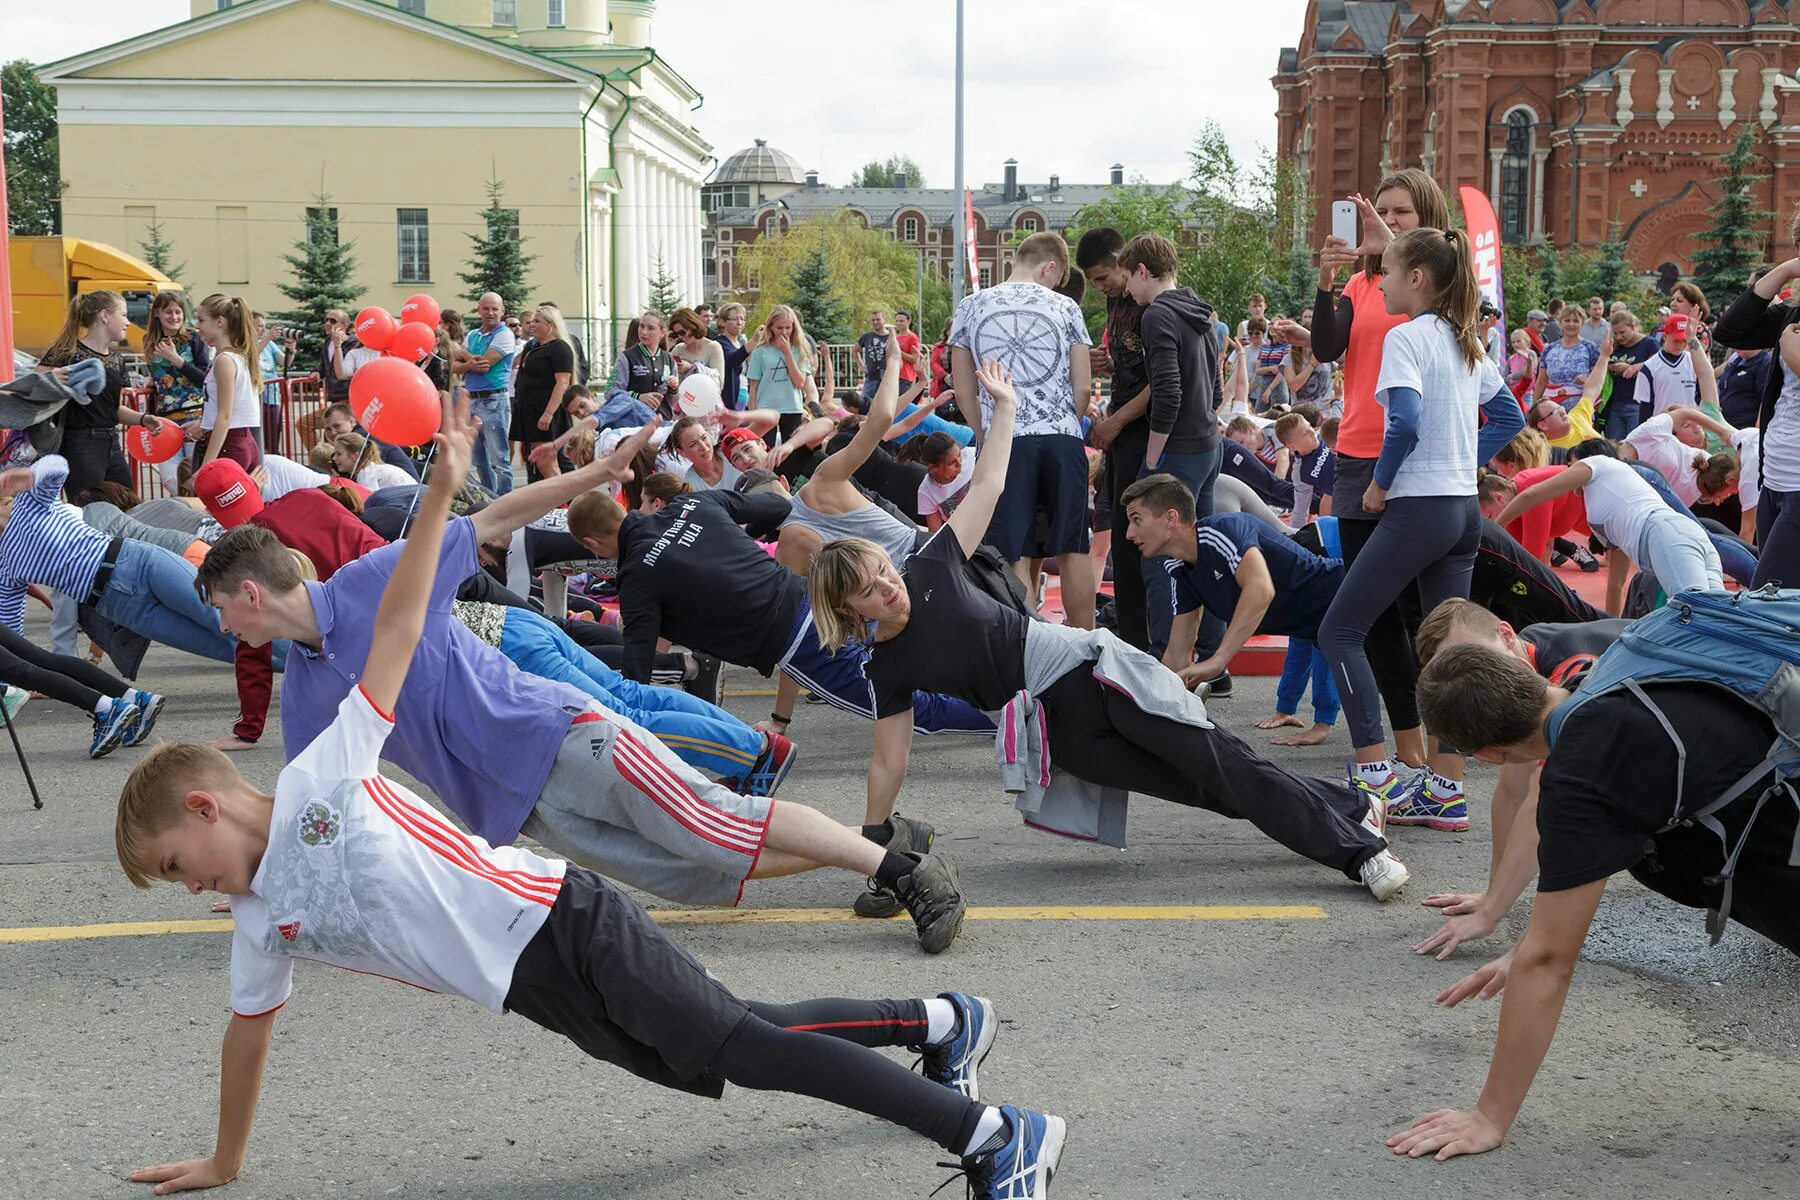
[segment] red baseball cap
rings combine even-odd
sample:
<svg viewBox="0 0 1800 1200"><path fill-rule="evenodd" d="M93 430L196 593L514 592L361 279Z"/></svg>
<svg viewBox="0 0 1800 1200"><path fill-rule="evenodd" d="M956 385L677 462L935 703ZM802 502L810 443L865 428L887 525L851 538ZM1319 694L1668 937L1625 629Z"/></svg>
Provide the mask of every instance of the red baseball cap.
<svg viewBox="0 0 1800 1200"><path fill-rule="evenodd" d="M1664 322L1662 333L1666 337L1672 336L1687 339L1690 335L1690 317L1685 314L1671 314Z"/></svg>
<svg viewBox="0 0 1800 1200"><path fill-rule="evenodd" d="M265 503L258 487L241 465L231 459L217 458L196 471L193 481L197 495L210 515L223 527L230 529L245 523L263 510Z"/></svg>
<svg viewBox="0 0 1800 1200"><path fill-rule="evenodd" d="M727 431L722 436L719 443L721 451L728 457L732 449L744 443L760 440L759 435L747 428L739 426Z"/></svg>

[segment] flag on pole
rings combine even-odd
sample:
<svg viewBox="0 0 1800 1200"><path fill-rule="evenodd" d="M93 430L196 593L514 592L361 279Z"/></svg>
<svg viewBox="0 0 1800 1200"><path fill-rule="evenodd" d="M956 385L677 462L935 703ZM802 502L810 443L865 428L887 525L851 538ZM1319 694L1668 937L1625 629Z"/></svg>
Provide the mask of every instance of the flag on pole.
<svg viewBox="0 0 1800 1200"><path fill-rule="evenodd" d="M1459 191L1471 245L1475 269L1482 296L1504 314L1505 310L1501 264L1501 246L1498 221L1491 201L1480 189L1463 184Z"/></svg>

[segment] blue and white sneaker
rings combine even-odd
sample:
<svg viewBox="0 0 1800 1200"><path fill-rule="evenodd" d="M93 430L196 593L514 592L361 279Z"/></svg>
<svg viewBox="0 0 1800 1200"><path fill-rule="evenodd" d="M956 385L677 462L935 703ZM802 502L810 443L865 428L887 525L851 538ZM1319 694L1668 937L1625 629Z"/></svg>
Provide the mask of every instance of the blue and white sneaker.
<svg viewBox="0 0 1800 1200"><path fill-rule="evenodd" d="M791 741L781 734L766 734L764 750L745 776L738 783L743 794L760 797L773 796L793 764L797 753Z"/></svg>
<svg viewBox="0 0 1800 1200"><path fill-rule="evenodd" d="M123 742L124 746L131 747L139 745L148 738L166 702L166 698L158 694L139 690L137 703L140 713L139 718Z"/></svg>
<svg viewBox="0 0 1800 1200"><path fill-rule="evenodd" d="M137 721L141 710L133 703L122 700L115 700L104 717L96 716L94 737L89 750L90 759L102 758L123 743Z"/></svg>
<svg viewBox="0 0 1800 1200"><path fill-rule="evenodd" d="M978 1200L1043 1200L1048 1194L1048 1185L1059 1163L1066 1139L1066 1123L1062 1118L1011 1106L1004 1106L999 1109L1010 1125L1011 1137L999 1149L963 1159L962 1167L968 1179L970 1194Z"/></svg>
<svg viewBox="0 0 1800 1200"><path fill-rule="evenodd" d="M997 1027L992 1003L989 999L948 991L940 996L955 1007L958 1020L956 1032L941 1045L925 1047L922 1052L922 1072L927 1079L954 1090L971 1101L979 1100L978 1067L991 1050Z"/></svg>
<svg viewBox="0 0 1800 1200"><path fill-rule="evenodd" d="M1388 824L1407 826L1422 826L1441 831L1460 832L1468 830L1470 826L1465 795L1459 792L1447 797L1439 795L1428 779L1426 786L1412 799L1402 802L1397 801L1389 804L1385 819Z"/></svg>

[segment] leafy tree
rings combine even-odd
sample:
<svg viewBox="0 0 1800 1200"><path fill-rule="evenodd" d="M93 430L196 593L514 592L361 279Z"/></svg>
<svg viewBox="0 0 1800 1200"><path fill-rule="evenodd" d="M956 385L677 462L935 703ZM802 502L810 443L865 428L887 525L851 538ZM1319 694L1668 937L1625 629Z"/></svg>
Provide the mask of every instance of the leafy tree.
<svg viewBox="0 0 1800 1200"><path fill-rule="evenodd" d="M294 252L283 256L295 274L293 283L277 283L278 289L294 304L291 308L272 315L278 323L297 329L303 353L315 353L322 347L322 328L325 312L339 308L354 316L364 291L355 281L354 242L339 241L338 222L328 194L317 194L314 206L305 210L305 233L293 243Z"/></svg>
<svg viewBox="0 0 1800 1200"><path fill-rule="evenodd" d="M1535 254L1529 246L1507 244L1501 247L1501 274L1506 312L1505 318L1509 328L1524 327L1527 312L1545 309L1549 299Z"/></svg>
<svg viewBox="0 0 1800 1200"><path fill-rule="evenodd" d="M1767 174L1753 172L1761 159L1756 150L1757 132L1755 124L1746 120L1730 151L1720 159L1726 173L1714 182L1720 197L1711 208L1711 225L1693 237L1700 247L1696 254L1693 280L1710 299L1721 301L1742 291L1752 270L1762 259L1766 225L1772 213L1759 209L1752 189L1769 178Z"/></svg>
<svg viewBox="0 0 1800 1200"><path fill-rule="evenodd" d="M472 307L489 291L502 297L506 312L521 312L528 303L527 271L537 256L523 253L527 239L521 236L518 210L504 207L504 185L494 176L486 184L489 204L483 211L484 234L468 234L473 247L468 271L459 273L459 277L467 288L466 299Z"/></svg>
<svg viewBox="0 0 1800 1200"><path fill-rule="evenodd" d="M895 154L885 160L870 160L852 175L849 186L859 188L893 188L896 175L906 175L906 187L921 188L925 186L921 168L909 155Z"/></svg>
<svg viewBox="0 0 1800 1200"><path fill-rule="evenodd" d="M38 79L27 60L8 61L0 71L0 99L4 108L4 148L9 232L23 236L56 234L61 228L60 200L67 183L60 177L56 91Z"/></svg>
<svg viewBox="0 0 1800 1200"><path fill-rule="evenodd" d="M666 317L681 305L677 281L669 273L660 249L654 257L647 301L647 309L662 314Z"/></svg>
<svg viewBox="0 0 1800 1200"><path fill-rule="evenodd" d="M850 326L845 306L831 291L831 274L824 247L819 244L799 263L790 277L789 302L798 314L804 329L817 339L830 343L839 343L849 340Z"/></svg>
<svg viewBox="0 0 1800 1200"><path fill-rule="evenodd" d="M866 228L855 214L842 210L826 216L797 222L778 236L761 238L739 255L734 273L738 279L756 281L749 328L756 329L776 302L794 304L809 332L832 342L835 329L815 329L799 293L799 283L822 257L828 284L821 290L812 280L805 285L816 293L823 291L842 305L842 337L852 332L851 323L877 307L891 313L897 308L911 309L916 302L918 260L915 249L892 239L885 231ZM931 291L927 287L927 320L931 311ZM943 312L949 311L946 297Z"/></svg>
<svg viewBox="0 0 1800 1200"><path fill-rule="evenodd" d="M146 263L169 277L179 282L186 271L186 263L172 264L173 244L163 235L163 223L159 220L151 220L146 227L147 239L138 243Z"/></svg>
<svg viewBox="0 0 1800 1200"><path fill-rule="evenodd" d="M1593 268L1591 294L1599 295L1608 301L1628 299L1628 295L1640 286L1626 256L1626 244L1622 238L1620 223L1614 222L1609 228L1607 240L1601 243Z"/></svg>

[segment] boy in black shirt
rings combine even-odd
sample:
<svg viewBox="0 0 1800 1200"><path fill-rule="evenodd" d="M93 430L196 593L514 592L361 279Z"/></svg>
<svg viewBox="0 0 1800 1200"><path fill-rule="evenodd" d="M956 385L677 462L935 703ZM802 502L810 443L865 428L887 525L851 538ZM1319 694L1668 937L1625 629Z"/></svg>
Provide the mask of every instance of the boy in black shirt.
<svg viewBox="0 0 1800 1200"><path fill-rule="evenodd" d="M1689 907L1718 905L1723 852L1715 833L1697 826L1663 831L1681 796L1689 810L1702 808L1763 761L1775 734L1769 720L1747 702L1716 686L1685 682L1642 685L1684 745L1706 749L1679 761L1675 744L1655 713L1624 689L1590 699L1566 718L1553 748L1545 737L1545 720L1569 696L1512 656L1482 646L1462 645L1443 650L1420 674L1419 701L1424 723L1443 739L1492 764L1543 761L1539 806L1539 886L1528 929L1514 950L1439 996L1446 1005L1508 989L1487 1082L1473 1111L1433 1111L1387 1141L1395 1153L1445 1158L1497 1149L1504 1139L1550 1046L1580 952L1609 876L1624 869L1652 890ZM1800 868L1788 865L1796 828L1796 804L1778 795L1763 806L1736 866L1730 918L1800 954ZM1726 843L1736 845L1769 778L1714 815L1724 827Z"/></svg>

